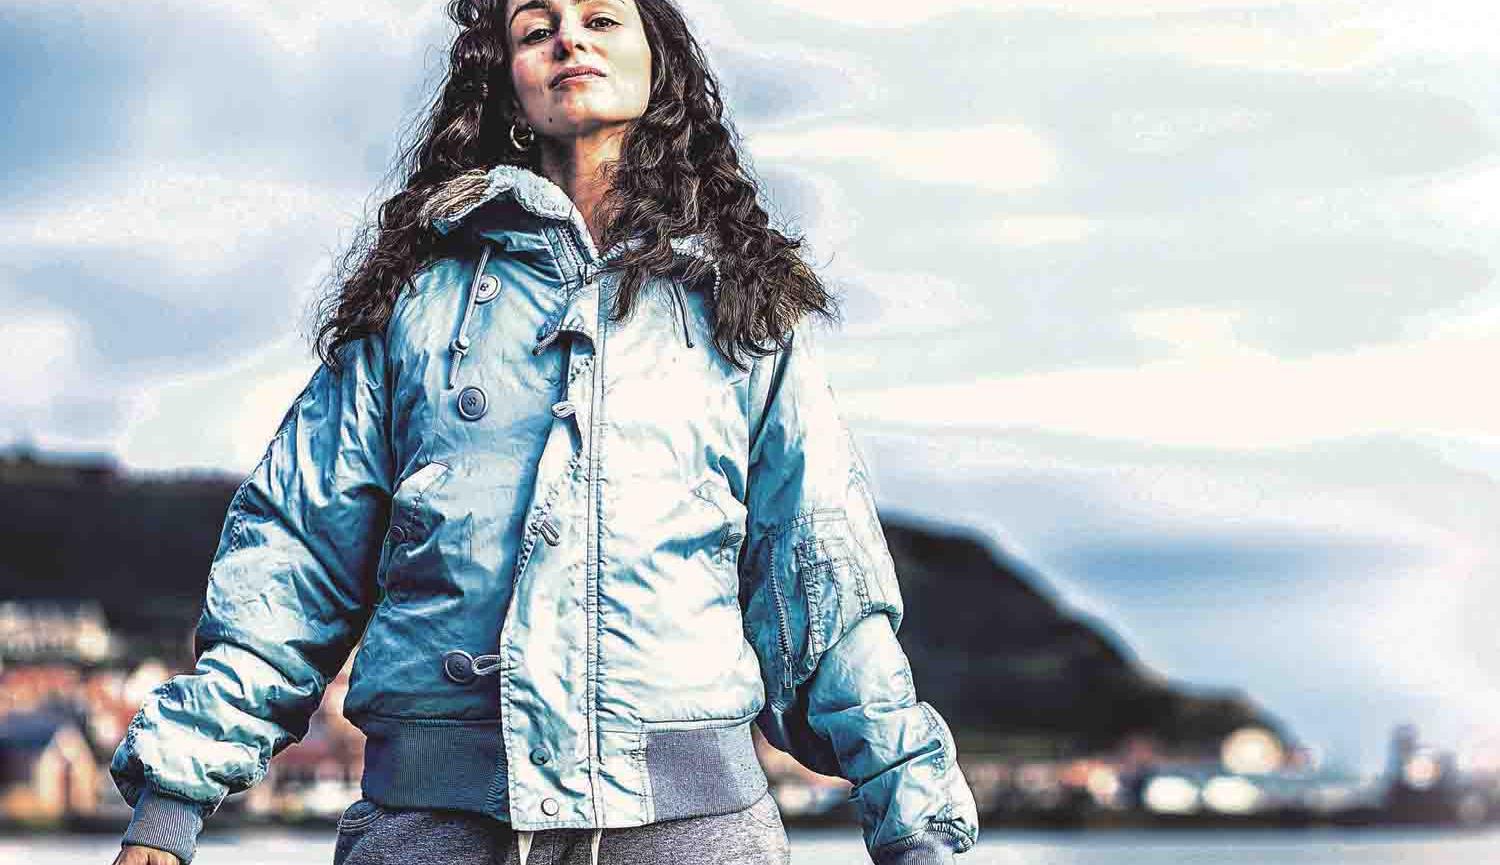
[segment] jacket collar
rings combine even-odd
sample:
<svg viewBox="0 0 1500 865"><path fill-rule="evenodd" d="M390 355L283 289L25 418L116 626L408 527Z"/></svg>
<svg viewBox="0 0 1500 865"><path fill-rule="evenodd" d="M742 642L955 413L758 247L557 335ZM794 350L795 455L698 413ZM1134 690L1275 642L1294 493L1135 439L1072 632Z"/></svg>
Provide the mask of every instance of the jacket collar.
<svg viewBox="0 0 1500 865"><path fill-rule="evenodd" d="M447 235L467 222L469 228L477 233L483 229L476 214L491 201L504 198L514 201L522 208L543 219L567 223L588 257L583 267L586 272L643 242L639 235L617 243L601 256L581 213L565 191L550 179L524 166L501 163L489 169L473 169L459 174L439 185L423 206L421 214L439 234ZM701 258L711 266L714 274L711 295L716 308L722 274L719 263L711 252L704 231L684 237L668 239L678 256ZM671 287L686 346L692 348L686 301L681 284L672 279ZM468 346L463 324L452 348L456 355L453 371ZM468 308L472 308L483 259L469 291ZM566 329L577 329L591 340L594 336L585 324L573 324ZM589 302L598 302L594 292L580 292L574 299L586 294Z"/></svg>
<svg viewBox="0 0 1500 865"><path fill-rule="evenodd" d="M465 224L479 222L477 214L483 206L497 199L510 199L527 211L544 219L564 222L571 225L593 261L608 259L639 245L643 241L638 237L617 243L601 256L598 252L582 215L565 191L549 178L526 167L507 163L500 163L489 169L473 169L459 174L439 185L423 207L422 215L439 234L446 235ZM716 265L716 259L710 250L706 233L699 232L688 236L671 238L669 242L679 255L701 258Z"/></svg>

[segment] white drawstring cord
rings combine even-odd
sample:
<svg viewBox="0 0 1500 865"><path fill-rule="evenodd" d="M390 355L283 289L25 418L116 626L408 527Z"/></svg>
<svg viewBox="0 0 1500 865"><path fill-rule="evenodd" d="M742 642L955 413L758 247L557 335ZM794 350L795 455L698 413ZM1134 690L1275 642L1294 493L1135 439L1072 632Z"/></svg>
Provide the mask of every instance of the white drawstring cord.
<svg viewBox="0 0 1500 865"><path fill-rule="evenodd" d="M479 285L484 275L484 271L490 256L490 243L482 242L480 257L468 291L463 315L458 328L458 333L450 343L452 357L447 387L451 388L455 386L460 363L468 351L470 344L467 332L477 297Z"/></svg>
<svg viewBox="0 0 1500 865"><path fill-rule="evenodd" d="M526 865L528 856L532 845L534 830L518 830L519 865ZM599 852L603 829L603 827L593 829L591 841L591 852L590 865L599 865Z"/></svg>
<svg viewBox="0 0 1500 865"><path fill-rule="evenodd" d="M527 859L532 842L533 830L520 830L518 834L519 860L520 865L526 865Z"/></svg>

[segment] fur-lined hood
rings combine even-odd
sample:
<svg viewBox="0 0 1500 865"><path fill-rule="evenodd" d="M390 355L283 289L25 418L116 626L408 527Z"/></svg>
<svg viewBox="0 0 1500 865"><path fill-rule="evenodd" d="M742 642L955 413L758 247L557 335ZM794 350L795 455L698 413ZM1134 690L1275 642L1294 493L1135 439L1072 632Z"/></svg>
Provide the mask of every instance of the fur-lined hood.
<svg viewBox="0 0 1500 865"><path fill-rule="evenodd" d="M566 192L550 179L523 166L501 163L489 169L473 169L459 174L440 185L423 206L419 214L440 234L447 235L467 221L475 220L485 204L507 195L523 208L541 217L571 223L578 241L587 249L586 271L593 268L640 244L638 238L620 242L601 254L581 213ZM713 304L717 308L722 272L717 258L712 254L706 233L700 232L683 238L673 238L668 242L680 256L700 258L708 262L715 274L710 291ZM682 284L673 279L672 287L686 346L692 347Z"/></svg>
<svg viewBox="0 0 1500 865"><path fill-rule="evenodd" d="M439 186L422 207L420 214L440 234L448 234L463 223L484 205L503 195L508 195L525 209L542 217L573 222L595 258L611 258L637 244L622 242L601 255L594 246L592 236L575 205L565 191L550 179L523 166L501 163L489 169L474 169L460 173ZM717 277L717 261L706 233L700 232L683 238L672 238L670 243L679 254L702 258L714 264Z"/></svg>

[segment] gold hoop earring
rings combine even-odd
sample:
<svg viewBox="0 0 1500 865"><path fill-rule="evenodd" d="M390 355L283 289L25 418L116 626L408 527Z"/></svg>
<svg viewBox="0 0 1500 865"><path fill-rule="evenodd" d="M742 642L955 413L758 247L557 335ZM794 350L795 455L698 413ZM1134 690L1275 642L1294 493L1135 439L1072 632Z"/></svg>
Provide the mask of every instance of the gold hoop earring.
<svg viewBox="0 0 1500 865"><path fill-rule="evenodd" d="M513 145L516 149L523 152L529 149L535 138L534 130L527 126L524 143L517 138L517 125L514 120L510 128L510 138Z"/></svg>

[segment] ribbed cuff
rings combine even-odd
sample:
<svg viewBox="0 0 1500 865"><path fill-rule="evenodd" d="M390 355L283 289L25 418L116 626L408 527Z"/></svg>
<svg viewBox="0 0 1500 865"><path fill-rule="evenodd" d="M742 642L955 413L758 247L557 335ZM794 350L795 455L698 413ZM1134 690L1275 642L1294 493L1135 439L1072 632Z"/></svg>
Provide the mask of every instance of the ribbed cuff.
<svg viewBox="0 0 1500 865"><path fill-rule="evenodd" d="M191 862L203 824L202 810L198 804L189 800L147 788L137 801L132 818L124 833L121 844L145 846L163 850L173 854L184 864Z"/></svg>
<svg viewBox="0 0 1500 865"><path fill-rule="evenodd" d="M913 835L885 845L874 852L871 857L874 865L954 865L956 854L952 838L945 833L929 830L924 830Z"/></svg>

